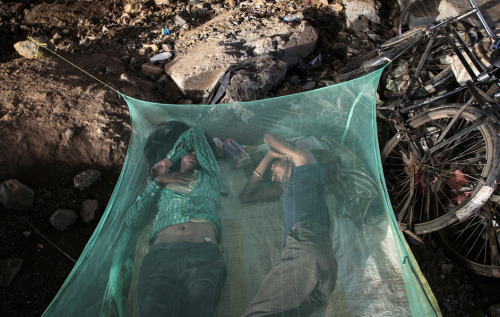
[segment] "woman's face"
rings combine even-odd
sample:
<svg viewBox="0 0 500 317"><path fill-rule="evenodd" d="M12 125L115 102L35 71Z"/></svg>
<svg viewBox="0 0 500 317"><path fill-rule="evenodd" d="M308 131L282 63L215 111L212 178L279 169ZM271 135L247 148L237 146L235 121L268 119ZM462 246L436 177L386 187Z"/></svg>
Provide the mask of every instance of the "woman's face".
<svg viewBox="0 0 500 317"><path fill-rule="evenodd" d="M288 173L290 172L288 171L289 165L289 161L284 158L276 160L271 167L272 177L272 181L273 181L281 183L285 183L288 181L289 177Z"/></svg>

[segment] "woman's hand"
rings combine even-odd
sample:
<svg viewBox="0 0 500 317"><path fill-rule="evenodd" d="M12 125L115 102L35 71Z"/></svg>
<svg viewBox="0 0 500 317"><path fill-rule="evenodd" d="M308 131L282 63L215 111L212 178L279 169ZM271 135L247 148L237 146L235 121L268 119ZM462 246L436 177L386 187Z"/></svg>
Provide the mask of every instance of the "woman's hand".
<svg viewBox="0 0 500 317"><path fill-rule="evenodd" d="M172 183L178 183L187 185L191 181L190 177L186 174L185 174L178 172L174 172L164 175L160 175L155 178L155 182L159 184L160 185L166 185Z"/></svg>

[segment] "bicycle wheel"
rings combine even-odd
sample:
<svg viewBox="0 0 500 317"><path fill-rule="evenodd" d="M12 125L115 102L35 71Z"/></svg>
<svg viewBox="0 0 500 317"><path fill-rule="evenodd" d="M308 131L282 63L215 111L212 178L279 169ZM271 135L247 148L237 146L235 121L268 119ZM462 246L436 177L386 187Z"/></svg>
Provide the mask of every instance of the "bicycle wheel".
<svg viewBox="0 0 500 317"><path fill-rule="evenodd" d="M347 65L340 69L337 75L337 79L341 81L345 81L353 79L369 73L381 68L400 56L423 39L426 28L422 27L411 30L404 34L395 37L380 45L380 47L371 51L348 62Z"/></svg>
<svg viewBox="0 0 500 317"><path fill-rule="evenodd" d="M469 107L462 112L455 121L451 120L460 110L460 105L454 104L427 110L416 115L407 122L411 132L410 137L427 151L440 144L445 144L458 134L455 140L421 159L416 154L407 138L397 135L387 142L381 154L387 188L396 217L402 229L407 229L419 234L436 231L454 222L465 219L487 200L492 193L498 172L496 168L500 143L493 124L487 120L477 127L466 130L485 117L482 111ZM449 129L444 139L440 141L440 136L447 127ZM459 135L463 131L463 135Z"/></svg>
<svg viewBox="0 0 500 317"><path fill-rule="evenodd" d="M449 226L438 231L438 236L441 243L448 255L458 263L475 273L483 276L500 278L500 257L499 253L500 239L500 200L500 190L495 191L497 199L496 201L491 200L484 204L478 212L461 222Z"/></svg>
<svg viewBox="0 0 500 317"><path fill-rule="evenodd" d="M442 4L442 0L410 0L401 11L397 27L398 34L402 34L410 29L420 26L424 26L428 27L434 25L436 21L441 21L452 16L459 15L460 11L471 9L471 7L467 0L454 1L453 3L454 7L446 6L446 2Z"/></svg>

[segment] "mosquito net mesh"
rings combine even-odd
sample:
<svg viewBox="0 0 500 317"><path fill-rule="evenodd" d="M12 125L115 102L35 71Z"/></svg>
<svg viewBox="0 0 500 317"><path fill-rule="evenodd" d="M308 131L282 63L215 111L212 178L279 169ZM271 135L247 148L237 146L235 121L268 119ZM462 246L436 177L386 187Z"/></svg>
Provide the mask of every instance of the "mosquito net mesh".
<svg viewBox="0 0 500 317"><path fill-rule="evenodd" d="M375 96L381 70L358 79L304 93L251 102L215 105L177 105L150 103L123 96L130 110L132 126L128 153L119 179L102 219L72 271L44 315L53 316L147 316L158 313L173 316L207 315L210 309L216 309L215 316L299 316L427 316L440 315L438 306L396 224L386 192L379 154L375 114ZM167 153L173 162L193 151L197 154L199 172L193 186L185 185L178 189L151 182L150 169L155 161L163 159ZM188 241L183 240L183 233L172 236L165 233L167 229L187 222L203 229L200 237L194 233ZM291 151L293 159L277 159L266 165L262 163L271 146L279 153ZM162 128L162 123L176 120L189 126L174 135ZM254 184L253 201L243 201L240 195L249 183ZM216 268L204 277L196 276L208 266ZM272 178L278 178L281 165L287 178L273 182ZM273 146L275 139L287 146L288 150ZM157 157L151 154L151 146L156 149L164 146ZM190 203L171 206L177 198ZM173 139L175 144L162 143L162 137ZM210 288L199 287L199 280L207 282ZM176 208L181 210L174 216L167 214ZM175 308L166 313L161 310L170 305ZM159 202L149 203L155 194ZM130 216L143 207L145 212ZM155 142L151 135L160 136ZM190 225L178 230L189 230Z"/></svg>

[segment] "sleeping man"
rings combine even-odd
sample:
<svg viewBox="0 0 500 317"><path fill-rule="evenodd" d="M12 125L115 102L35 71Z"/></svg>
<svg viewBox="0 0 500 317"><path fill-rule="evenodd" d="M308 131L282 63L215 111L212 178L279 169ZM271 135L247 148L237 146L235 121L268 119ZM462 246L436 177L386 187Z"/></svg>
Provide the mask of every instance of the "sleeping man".
<svg viewBox="0 0 500 317"><path fill-rule="evenodd" d="M330 221L320 167L312 153L295 147L278 135L267 133L264 138L264 142L271 147L252 174L240 195L240 200L244 202L268 201L280 198L284 214L286 234L281 260L267 275L261 284L257 293L242 316L309 316L319 310L328 300L335 286L337 266L329 236ZM275 186L261 188L262 176L270 166Z"/></svg>
<svg viewBox="0 0 500 317"><path fill-rule="evenodd" d="M210 317L214 315L226 276L226 265L217 245L220 236L221 224L217 215L220 197L220 171L208 139L200 129L195 129L177 121L171 121L161 125L149 136L144 152L151 167L152 182L138 198L128 211L126 219L127 225L134 228L142 228L154 215L153 228L149 236L150 246L148 254L144 257L140 271L138 289L138 300L142 316L197 316Z"/></svg>

